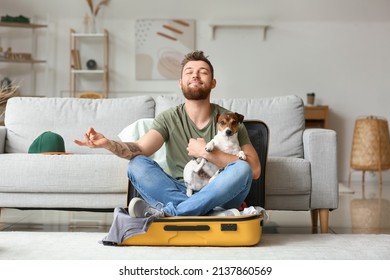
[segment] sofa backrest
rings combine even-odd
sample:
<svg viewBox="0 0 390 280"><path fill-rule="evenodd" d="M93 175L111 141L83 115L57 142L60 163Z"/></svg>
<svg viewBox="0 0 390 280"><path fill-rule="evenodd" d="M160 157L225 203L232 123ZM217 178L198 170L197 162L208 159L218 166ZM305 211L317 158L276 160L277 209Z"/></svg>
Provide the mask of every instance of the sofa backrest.
<svg viewBox="0 0 390 280"><path fill-rule="evenodd" d="M81 147L73 143L73 139L83 139L85 133L89 127L94 127L96 131L103 133L106 137L119 140L118 135L126 126L141 118L154 118L155 103L152 97L144 96L135 97L106 99L53 98L19 97L11 98L7 103L5 118L5 124L7 128L7 134L5 150L6 153L26 153L29 147L36 137L46 131L51 131L59 134L64 138L66 151L73 153L108 153L108 151L101 149L90 149L85 147Z"/></svg>
<svg viewBox="0 0 390 280"><path fill-rule="evenodd" d="M211 101L229 110L243 114L246 120L261 120L266 123L270 132L268 156L275 156L298 157L303 157L303 143L302 138L305 125L303 100L299 97L294 95L264 98L226 98L212 99ZM156 115L169 108L177 105L183 102L182 96L159 96L155 98L156 104Z"/></svg>
<svg viewBox="0 0 390 280"><path fill-rule="evenodd" d="M158 96L154 98L147 96L136 96L136 97L105 99L50 98L22 97L13 97L8 101L5 116L5 124L7 128L7 135L5 149L5 153L26 153L29 147L36 137L46 131L56 132L64 138L66 151L73 153L109 153L105 150L80 147L73 143L73 139L83 139L85 132L89 127L93 127L110 139L119 139L118 135L123 129L137 120L144 118L151 118L165 110L183 102L182 96ZM212 102L219 104L229 110L243 114L246 120L254 119L264 121L269 128L270 134L268 156L276 156L303 157L303 149L302 136L304 128L304 108L302 99L294 95L264 98L228 98L212 99Z"/></svg>

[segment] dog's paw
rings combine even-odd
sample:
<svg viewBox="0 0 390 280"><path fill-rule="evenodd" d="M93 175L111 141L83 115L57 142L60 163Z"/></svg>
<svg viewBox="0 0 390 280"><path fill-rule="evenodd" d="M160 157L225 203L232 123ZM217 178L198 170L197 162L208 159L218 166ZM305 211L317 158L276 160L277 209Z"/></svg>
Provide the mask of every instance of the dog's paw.
<svg viewBox="0 0 390 280"><path fill-rule="evenodd" d="M191 197L193 193L193 190L189 188L188 187L186 193L188 197Z"/></svg>
<svg viewBox="0 0 390 280"><path fill-rule="evenodd" d="M205 149L207 152L211 152L214 148L214 147L213 143L209 142L208 144L207 142Z"/></svg>
<svg viewBox="0 0 390 280"><path fill-rule="evenodd" d="M242 160L246 160L246 156L244 152L242 151L241 150L238 154L239 159Z"/></svg>

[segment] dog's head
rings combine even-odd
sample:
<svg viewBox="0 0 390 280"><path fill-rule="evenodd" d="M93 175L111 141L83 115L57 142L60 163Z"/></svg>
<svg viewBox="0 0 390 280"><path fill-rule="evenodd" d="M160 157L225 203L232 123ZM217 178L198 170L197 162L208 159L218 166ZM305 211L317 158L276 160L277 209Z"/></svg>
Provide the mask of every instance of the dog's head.
<svg viewBox="0 0 390 280"><path fill-rule="evenodd" d="M224 134L226 136L231 136L238 132L239 126L239 124L243 122L244 118L244 116L238 113L237 113L228 112L228 113L217 114L216 118L218 125L218 130Z"/></svg>

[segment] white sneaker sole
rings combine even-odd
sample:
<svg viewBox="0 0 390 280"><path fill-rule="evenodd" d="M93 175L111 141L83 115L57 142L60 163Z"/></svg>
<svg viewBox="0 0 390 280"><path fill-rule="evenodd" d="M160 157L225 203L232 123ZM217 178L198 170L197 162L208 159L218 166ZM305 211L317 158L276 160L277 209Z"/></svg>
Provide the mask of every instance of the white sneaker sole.
<svg viewBox="0 0 390 280"><path fill-rule="evenodd" d="M130 216L136 218L138 217L134 211L135 207L135 204L139 202L140 201L144 202L141 198L135 197L133 197L128 206L128 211Z"/></svg>

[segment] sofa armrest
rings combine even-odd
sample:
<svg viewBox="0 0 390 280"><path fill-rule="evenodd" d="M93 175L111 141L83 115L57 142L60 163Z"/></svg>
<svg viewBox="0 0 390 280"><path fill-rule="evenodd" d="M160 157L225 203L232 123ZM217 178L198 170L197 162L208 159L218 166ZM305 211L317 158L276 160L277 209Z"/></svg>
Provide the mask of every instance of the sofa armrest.
<svg viewBox="0 0 390 280"><path fill-rule="evenodd" d="M4 153L5 149L5 145L6 135L7 131L5 126L0 126L0 153Z"/></svg>
<svg viewBox="0 0 390 280"><path fill-rule="evenodd" d="M311 166L312 186L311 209L319 209L323 208L330 209L336 209L338 205L339 194L338 189L337 157L337 144L336 133L334 130L326 129L306 129L303 134L304 158L310 161Z"/></svg>

